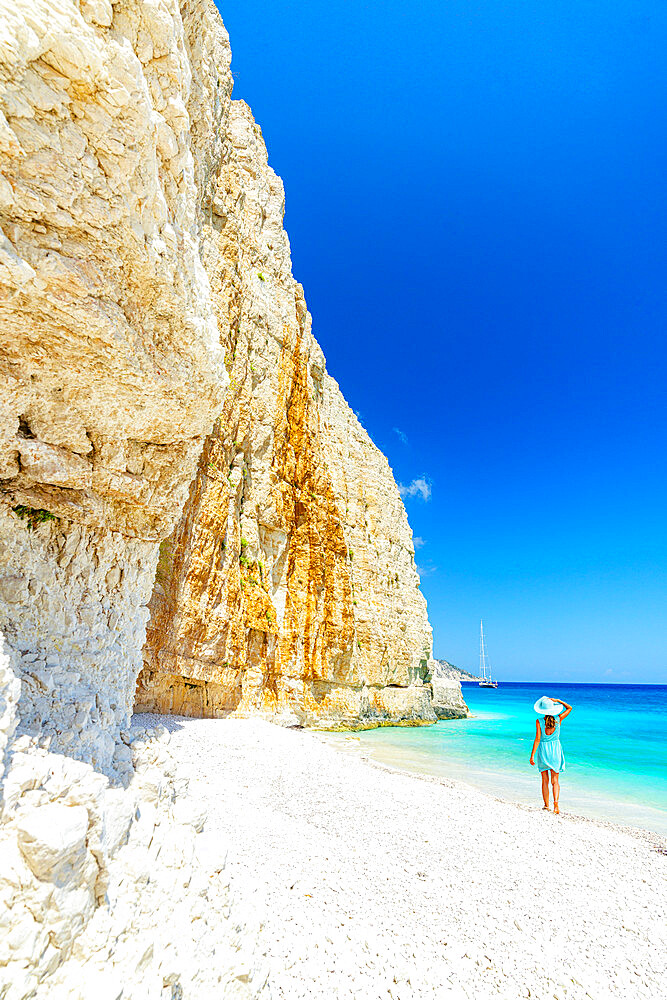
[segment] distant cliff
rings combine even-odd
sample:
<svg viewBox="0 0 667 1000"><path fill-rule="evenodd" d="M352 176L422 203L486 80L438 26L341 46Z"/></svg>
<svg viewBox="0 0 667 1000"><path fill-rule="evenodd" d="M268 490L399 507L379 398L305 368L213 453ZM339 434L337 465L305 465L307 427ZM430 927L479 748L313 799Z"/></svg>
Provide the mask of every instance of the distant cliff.
<svg viewBox="0 0 667 1000"><path fill-rule="evenodd" d="M461 679L477 680L465 671L460 670L446 660L435 660L432 675L433 707L437 718L441 720L467 717L469 713L468 707L463 697L461 685Z"/></svg>
<svg viewBox="0 0 667 1000"><path fill-rule="evenodd" d="M445 659L435 660L434 670L439 676L466 682L469 681L474 682L480 680L479 676L457 667Z"/></svg>

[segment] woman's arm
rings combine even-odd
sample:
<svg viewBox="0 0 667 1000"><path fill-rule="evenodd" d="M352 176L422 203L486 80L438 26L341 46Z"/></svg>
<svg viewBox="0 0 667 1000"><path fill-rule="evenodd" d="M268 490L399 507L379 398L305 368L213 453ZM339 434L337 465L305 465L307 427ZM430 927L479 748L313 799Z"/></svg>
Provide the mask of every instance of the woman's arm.
<svg viewBox="0 0 667 1000"><path fill-rule="evenodd" d="M566 703L561 699L557 698L552 698L551 700L563 705L565 711L559 714L558 718L561 723L572 711L572 707Z"/></svg>
<svg viewBox="0 0 667 1000"><path fill-rule="evenodd" d="M535 764L535 758L534 760L535 753L540 741L541 736L539 720L536 720L536 734L531 753L530 764L534 766Z"/></svg>

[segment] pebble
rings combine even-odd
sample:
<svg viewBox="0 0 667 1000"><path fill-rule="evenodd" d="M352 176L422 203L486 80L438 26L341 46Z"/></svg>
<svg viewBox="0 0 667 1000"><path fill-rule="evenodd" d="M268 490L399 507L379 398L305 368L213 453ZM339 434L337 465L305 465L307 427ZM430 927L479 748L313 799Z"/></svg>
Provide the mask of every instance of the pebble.
<svg viewBox="0 0 667 1000"><path fill-rule="evenodd" d="M664 980L655 956L667 954L667 923L654 918L667 909L667 859L630 831L572 817L543 816L538 802L532 811L452 781L445 783L383 768L341 749L323 734L282 728L260 720L210 720L160 717L172 734L170 749L208 813L206 831L230 846L228 869L237 896L251 892L256 918L261 922L260 947L270 959L271 973L257 1000L322 1000L349 996L371 1000L531 998L545 1000L636 1000L643 988L652 997L664 996Z"/></svg>

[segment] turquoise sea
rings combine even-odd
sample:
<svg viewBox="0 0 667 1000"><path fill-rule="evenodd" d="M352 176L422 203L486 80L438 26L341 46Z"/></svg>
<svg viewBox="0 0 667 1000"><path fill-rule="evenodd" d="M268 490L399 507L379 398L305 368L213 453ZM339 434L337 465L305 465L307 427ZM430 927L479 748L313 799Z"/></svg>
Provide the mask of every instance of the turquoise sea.
<svg viewBox="0 0 667 1000"><path fill-rule="evenodd" d="M535 732L534 702L543 694L558 697L571 704L574 710L562 725L561 738L567 767L561 776L560 810L644 828L667 836L667 685L534 684L501 682L498 689L482 689L475 684L463 684L463 694L474 717L464 720L444 721L430 727L377 729L360 733L359 747L379 761L401 769L454 778L489 791L503 798L541 805L539 771L528 763Z"/></svg>

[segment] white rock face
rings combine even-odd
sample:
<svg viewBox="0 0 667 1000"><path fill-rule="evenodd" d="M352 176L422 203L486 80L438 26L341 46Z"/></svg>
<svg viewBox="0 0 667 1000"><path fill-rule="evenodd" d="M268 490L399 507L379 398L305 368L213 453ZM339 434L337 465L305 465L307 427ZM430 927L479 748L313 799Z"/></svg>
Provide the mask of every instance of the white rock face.
<svg viewBox="0 0 667 1000"><path fill-rule="evenodd" d="M117 737L121 729L128 726L132 709L134 681L139 670L147 616L146 604L150 596L157 554L155 543L57 519L30 529L24 520L5 508L0 510L0 601L0 626L13 649L22 686L19 732L31 735L41 747L65 753L92 764L106 773L123 772L123 745Z"/></svg>
<svg viewBox="0 0 667 1000"><path fill-rule="evenodd" d="M202 832L206 816L187 792L187 781L176 779L166 731L151 739L139 725L128 736L128 751L134 754L135 772L128 789L117 788L86 764L30 747L27 737L16 741L4 787L5 799L0 821L0 997L7 1000L35 997L53 1000L190 997L248 998L265 983L266 970L256 948L258 930L250 912L230 896L225 843Z"/></svg>
<svg viewBox="0 0 667 1000"><path fill-rule="evenodd" d="M169 533L182 509L203 441L221 407L228 381L208 277L202 262L202 222L220 164L230 85L228 37L209 3L158 3L55 0L7 0L0 14L0 628L18 656L22 687L19 728L48 745L110 772L121 726L128 724L159 540ZM199 40L193 52L186 25L197 26Z"/></svg>
<svg viewBox="0 0 667 1000"><path fill-rule="evenodd" d="M433 708L438 719L465 718L469 713L468 708L464 700L458 671L445 661L432 661L432 676Z"/></svg>
<svg viewBox="0 0 667 1000"><path fill-rule="evenodd" d="M18 714L17 709L21 688L21 684L16 671L16 660L12 649L7 644L1 632L0 634L0 810L2 806L3 780L5 769L5 756L8 745L11 741L18 723Z"/></svg>
<svg viewBox="0 0 667 1000"><path fill-rule="evenodd" d="M457 667L445 659L435 660L434 672L441 676L453 678L457 680L469 682L470 681L480 681L479 676L461 668Z"/></svg>
<svg viewBox="0 0 667 1000"><path fill-rule="evenodd" d="M434 673L432 678L433 708L438 719L464 718L468 716L468 708L464 700L459 679L439 676Z"/></svg>
<svg viewBox="0 0 667 1000"><path fill-rule="evenodd" d="M230 83L228 38L209 2L74 0L6 0L0 11L0 628L4 631L0 661L0 995L5 1000L31 997L108 1000L203 996L248 997L255 979L254 934L228 896L224 845L206 843L203 815L172 776L168 757L151 742L137 752L130 717L160 539L169 534L181 511L202 445L222 405L228 380L202 252L201 229L222 154Z"/></svg>
<svg viewBox="0 0 667 1000"><path fill-rule="evenodd" d="M228 88L228 56L218 68L208 63L205 95L197 92L178 5L173 2L74 3L70 0L10 0L4 6L0 52L0 212L0 335L2 387L0 436L5 494L15 503L48 510L72 520L154 539L165 534L182 506L202 440L220 408L226 381L208 280L199 255L203 191L198 187L189 108L219 86ZM221 105L218 101L218 120L210 123L208 160L216 158Z"/></svg>
<svg viewBox="0 0 667 1000"><path fill-rule="evenodd" d="M19 848L30 869L37 879L44 881L49 880L57 884L67 884L78 869L82 868L85 857L88 822L88 811L82 806L65 805L53 802L23 810L16 823Z"/></svg>

